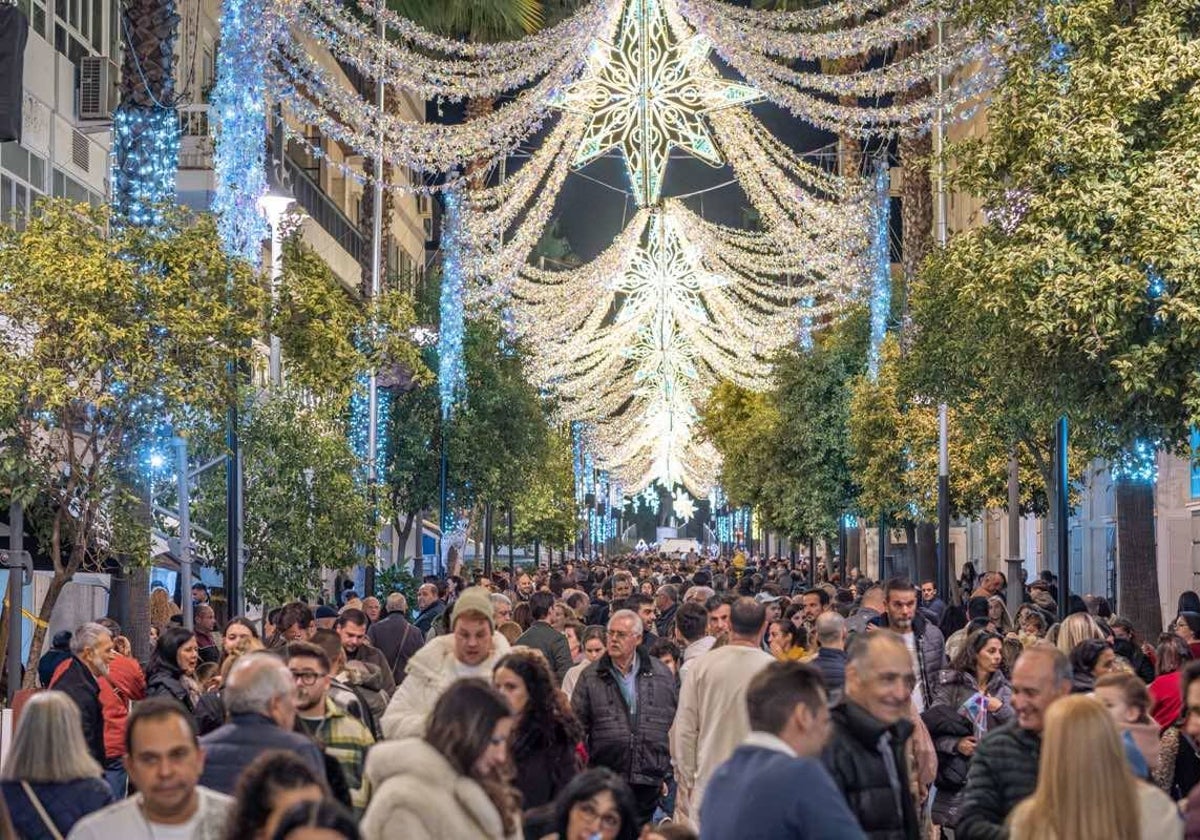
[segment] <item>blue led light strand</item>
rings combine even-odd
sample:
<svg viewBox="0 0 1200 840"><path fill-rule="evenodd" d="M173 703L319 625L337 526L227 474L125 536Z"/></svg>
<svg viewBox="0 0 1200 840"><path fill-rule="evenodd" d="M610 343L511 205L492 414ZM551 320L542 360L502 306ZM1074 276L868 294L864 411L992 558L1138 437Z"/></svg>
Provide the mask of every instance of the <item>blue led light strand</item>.
<svg viewBox="0 0 1200 840"><path fill-rule="evenodd" d="M876 193L876 204L874 212L874 229L872 235L872 283L870 293L870 342L868 354L868 374L873 381L877 377L882 343L886 334L891 305L890 214L890 175L886 159L876 160L874 182Z"/></svg>
<svg viewBox="0 0 1200 840"><path fill-rule="evenodd" d="M465 287L463 250L465 246L461 228L461 196L454 190L448 190L444 196L445 210L442 244L443 258L439 315L438 357L439 361L438 382L443 418L448 418L455 403L465 394L466 378L463 350L464 316L464 293Z"/></svg>

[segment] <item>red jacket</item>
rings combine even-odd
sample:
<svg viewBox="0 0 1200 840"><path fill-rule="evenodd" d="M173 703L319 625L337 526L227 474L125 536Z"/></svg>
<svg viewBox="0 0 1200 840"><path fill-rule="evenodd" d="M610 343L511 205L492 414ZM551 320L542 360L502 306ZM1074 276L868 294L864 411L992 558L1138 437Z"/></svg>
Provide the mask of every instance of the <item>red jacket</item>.
<svg viewBox="0 0 1200 840"><path fill-rule="evenodd" d="M1183 706L1180 681L1181 673L1177 670L1157 677L1148 688L1151 699L1150 715L1161 728L1165 729L1178 720L1182 712Z"/></svg>
<svg viewBox="0 0 1200 840"><path fill-rule="evenodd" d="M118 758L125 755L125 730L131 702L144 699L146 687L145 677L139 664L130 657L117 655L110 664L108 676L97 680L100 689L99 696L104 723L103 734L106 759ZM56 669L51 686L70 663L69 658Z"/></svg>

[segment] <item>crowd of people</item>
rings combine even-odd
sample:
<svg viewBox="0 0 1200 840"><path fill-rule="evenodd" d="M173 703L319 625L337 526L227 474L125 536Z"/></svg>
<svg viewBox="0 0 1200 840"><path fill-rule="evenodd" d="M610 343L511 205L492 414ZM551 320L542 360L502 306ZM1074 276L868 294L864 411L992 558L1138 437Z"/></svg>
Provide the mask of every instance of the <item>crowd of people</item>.
<svg viewBox="0 0 1200 840"><path fill-rule="evenodd" d="M1062 621L1052 575L1022 585L1020 603L1010 603L1003 574L965 575L956 598L942 598L934 583L799 571L781 558L706 561L694 557L641 557L424 582L411 605L400 591L381 600L340 593L336 604L288 603L257 622L234 616L220 633L204 587L194 589L194 629L181 626L165 590L152 598L152 654L139 663L120 627L105 617L58 636L36 667L42 690L24 703L0 778L0 835L35 840L138 838L164 840L358 840L444 838L619 840L818 838L904 840L941 836L974 840L1200 840L1200 596L1187 591L1166 630L1150 645L1102 597L1071 598Z"/></svg>

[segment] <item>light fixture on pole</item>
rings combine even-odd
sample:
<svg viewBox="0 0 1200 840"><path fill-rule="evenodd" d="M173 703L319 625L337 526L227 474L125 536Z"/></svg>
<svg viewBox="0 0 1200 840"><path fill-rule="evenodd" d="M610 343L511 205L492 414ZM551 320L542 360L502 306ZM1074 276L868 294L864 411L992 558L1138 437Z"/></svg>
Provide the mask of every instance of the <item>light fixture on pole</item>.
<svg viewBox="0 0 1200 840"><path fill-rule="evenodd" d="M282 275L282 228L284 216L295 202L291 189L290 179L283 161L283 126L281 109L277 106L275 112L271 163L267 170L268 189L258 200L258 207L267 218L271 231L271 250L270 273L272 305L277 303L279 286ZM269 380L271 387L278 388L282 383L281 343L278 335L272 334L269 339Z"/></svg>

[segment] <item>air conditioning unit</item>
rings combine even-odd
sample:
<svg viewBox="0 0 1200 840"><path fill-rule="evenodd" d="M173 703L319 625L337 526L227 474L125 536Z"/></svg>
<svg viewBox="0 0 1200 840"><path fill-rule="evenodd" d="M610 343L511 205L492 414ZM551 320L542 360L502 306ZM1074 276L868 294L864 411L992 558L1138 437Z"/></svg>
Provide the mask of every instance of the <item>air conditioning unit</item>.
<svg viewBox="0 0 1200 840"><path fill-rule="evenodd" d="M80 60L78 99L80 120L111 120L118 101L119 94L117 86L118 69L115 63L105 56L82 56Z"/></svg>

